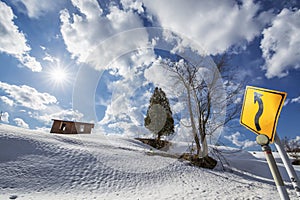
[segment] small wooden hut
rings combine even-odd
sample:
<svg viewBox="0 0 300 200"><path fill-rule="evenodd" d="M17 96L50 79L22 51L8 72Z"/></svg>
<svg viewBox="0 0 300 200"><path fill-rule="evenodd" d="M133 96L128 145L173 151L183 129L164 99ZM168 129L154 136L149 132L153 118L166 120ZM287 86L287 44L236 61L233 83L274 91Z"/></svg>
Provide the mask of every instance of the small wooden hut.
<svg viewBox="0 0 300 200"><path fill-rule="evenodd" d="M51 133L71 134L90 134L92 129L93 127L94 129L94 124L92 123L79 122L62 120L55 119L51 119L53 120L53 124L51 129L50 132Z"/></svg>

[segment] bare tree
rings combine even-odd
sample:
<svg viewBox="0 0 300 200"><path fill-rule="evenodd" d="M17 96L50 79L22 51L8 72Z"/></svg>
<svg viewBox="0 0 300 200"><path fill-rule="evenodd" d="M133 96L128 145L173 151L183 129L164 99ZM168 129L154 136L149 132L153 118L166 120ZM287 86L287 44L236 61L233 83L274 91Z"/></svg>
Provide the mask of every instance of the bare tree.
<svg viewBox="0 0 300 200"><path fill-rule="evenodd" d="M181 84L183 86L186 98L184 100L188 109L189 121L190 122L187 126L191 127L193 137L197 150L196 155L200 158L204 158L208 156L208 136L213 137L217 132L221 131L223 126L239 115L241 105L237 98L244 86L238 80L233 68L228 65L229 58L227 55L223 55L215 59L216 66L211 68L207 68L202 60L197 64L190 63L183 59L177 62L167 60L163 61L163 64L168 71L170 71L177 84Z"/></svg>

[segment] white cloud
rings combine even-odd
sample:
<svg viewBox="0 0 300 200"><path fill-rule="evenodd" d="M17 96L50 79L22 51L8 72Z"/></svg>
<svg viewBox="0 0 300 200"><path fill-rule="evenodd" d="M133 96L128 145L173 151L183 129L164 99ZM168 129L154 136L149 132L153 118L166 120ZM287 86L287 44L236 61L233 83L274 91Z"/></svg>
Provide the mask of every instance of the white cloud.
<svg viewBox="0 0 300 200"><path fill-rule="evenodd" d="M99 7L97 1L92 0L88 1L91 5L95 5L92 9L85 7L84 1L78 0L71 2L81 13L72 14L67 10L62 11L60 16L62 24L61 31L64 40L68 50L79 62L83 62L92 63L94 68L98 70L109 69L111 74L116 76L118 80L108 84L108 89L113 93L111 102L107 107L105 115L100 124L112 129L116 129L119 127L123 127L125 133L131 132L135 129L143 128L143 115L142 111L146 108L149 101L148 97L138 92L146 84L150 82L144 75L145 69L156 59L153 50L145 51L139 48L149 45L147 30L141 29L137 29L133 32L127 31L136 28L143 27L143 22L137 12L141 13L143 10L139 1L134 2L122 1L124 10L122 10L112 4L106 9L110 10L106 13L103 13L102 8Z"/></svg>
<svg viewBox="0 0 300 200"><path fill-rule="evenodd" d="M134 28L143 27L143 23L137 14L130 10L125 11L120 9L113 5L108 8L109 12L105 15L96 0L73 0L72 2L75 7L79 9L81 13L76 13L70 14L68 10L61 11L60 18L62 23L61 28L61 32L68 51L71 53L73 58L77 58L78 62L92 62L95 69L106 69L109 62L112 61L130 50L136 50L140 45L138 44L147 42L147 35L146 31L141 31L142 34L126 34L126 31ZM116 36L114 35L122 32L122 35ZM113 36L113 40L107 40Z"/></svg>
<svg viewBox="0 0 300 200"><path fill-rule="evenodd" d="M29 126L23 119L19 118L15 118L13 121L15 122L17 126L25 128L27 128L28 130Z"/></svg>
<svg viewBox="0 0 300 200"><path fill-rule="evenodd" d="M110 73L118 78L119 76L118 80L107 83L107 87L112 94L111 100L107 106L104 118L99 123L100 125L105 126L112 130L118 130L119 126L123 128L118 131L122 131L126 134L137 133L139 130L144 129L143 123L144 121L144 117L143 112L145 112L149 102L149 98L150 98L148 93L145 94L142 92L146 90L145 84L146 85L150 82L145 79L144 73L148 66L155 60L155 56L152 50L140 50L138 51L132 52L125 57L120 58L112 63L109 67L115 69Z"/></svg>
<svg viewBox="0 0 300 200"><path fill-rule="evenodd" d="M136 54L137 56L141 52L135 53L128 60L122 59L112 63L112 66L119 66L114 72L114 74L121 78L119 80L109 83L108 88L112 93L111 103L107 107L105 115L99 124L115 131L121 132L125 134L130 134L132 131L144 128L144 116L148 107L151 94L149 91L149 87L152 83L156 87L161 87L165 92L168 98L175 98L178 102L171 102L171 109L174 114L180 114L181 118L187 117L186 107L183 102L184 102L185 95L182 83L178 81L174 74L161 65L163 59L159 58L155 60L152 54L153 52L149 51L149 54L143 54L142 59L137 59ZM177 130L183 130L179 126ZM215 122L219 122L216 117ZM152 62L147 62L152 59ZM182 64L180 61L178 64Z"/></svg>
<svg viewBox="0 0 300 200"><path fill-rule="evenodd" d="M300 96L292 99L291 98L291 103L300 103Z"/></svg>
<svg viewBox="0 0 300 200"><path fill-rule="evenodd" d="M17 1L22 3L25 6L26 10L27 11L23 11L21 7L19 5L18 7L21 12L26 12L27 15L31 18L37 18L41 16L50 11L56 10L57 9L61 7L66 1L64 0L53 0L49 1L31 0L17 0Z"/></svg>
<svg viewBox="0 0 300 200"><path fill-rule="evenodd" d="M110 83L109 87L113 93L110 104L107 107L104 118L100 122L101 125L105 125L111 129L115 129L122 126L124 133L128 133L132 131L136 127L143 127L143 119L144 117L142 111L145 107L149 100L144 97L146 96L141 95L138 91L141 87L143 83L142 75L130 78L125 76L124 79ZM135 70L131 68L132 69L127 69L129 72Z"/></svg>
<svg viewBox="0 0 300 200"><path fill-rule="evenodd" d="M198 43L210 54L222 53L234 45L242 46L248 42L252 41L255 37L259 35L264 25L270 20L272 15L268 12L263 12L259 13L260 8L259 4L255 4L252 0L242 0L240 6L235 0L225 0L221 1L217 0L203 1L192 0L188 1L174 0L172 2L156 0L145 0L144 2L145 6L158 20L161 26L168 28L184 35Z"/></svg>
<svg viewBox="0 0 300 200"><path fill-rule="evenodd" d="M240 132L237 132L233 134L228 136L224 136L225 139L229 140L235 145L239 147L246 148L252 147L257 145L258 144L254 141L247 140L249 139L243 141L239 140L241 136Z"/></svg>
<svg viewBox="0 0 300 200"><path fill-rule="evenodd" d="M1 96L0 99L6 104L10 106L13 106L14 104L13 100L12 100L9 98L5 96Z"/></svg>
<svg viewBox="0 0 300 200"><path fill-rule="evenodd" d="M105 107L110 104L110 101L109 96L105 96L100 94L101 95L97 95L96 97L96 101L95 104L99 106L105 106Z"/></svg>
<svg viewBox="0 0 300 200"><path fill-rule="evenodd" d="M1 34L0 41L0 52L3 52L13 56L19 60L22 64L23 65L28 68L35 72L40 72L42 69L41 64L33 57L29 55L29 53L31 49L29 45L27 45L27 42L25 37L23 33L19 31L18 27L14 24L13 20L15 16L14 15L12 9L4 3L0 1L0 36Z"/></svg>
<svg viewBox="0 0 300 200"><path fill-rule="evenodd" d="M100 17L102 13L102 10L99 5L97 1L91 0L72 0L73 5L77 7L80 11L82 13L89 19Z"/></svg>
<svg viewBox="0 0 300 200"><path fill-rule="evenodd" d="M174 94L174 83L176 80L172 79L163 68L159 66L159 62L155 63L156 57L152 49L145 53L142 48L147 47L151 48L149 35L159 33L154 39L152 45L156 45L157 49L167 50L172 44L164 46L168 41L161 41L165 38L159 38L162 34L163 29L153 31L133 28L143 27L143 21L137 13L143 12L140 0L131 2L125 0L121 1L124 10L111 4L108 8L101 8L96 1L91 0L89 1L73 0L72 4L81 12L73 13L67 9L60 12L61 26L61 32L68 51L71 53L72 57L77 59L77 61L92 64L93 67L98 70L110 69L110 75L116 76L115 80L108 84L108 89L112 94L112 99L110 103L107 107L105 115L100 124L109 128L115 129L122 127L125 133L143 127L143 111L145 111L149 102L149 94L143 95L141 90L148 89L142 87L149 87L149 83L153 83L156 86L162 87L168 97ZM180 41L180 45L173 49L179 51L185 50L187 45L186 41ZM175 107L177 111L183 110L183 105L177 104ZM87 2L95 7L86 6L82 2Z"/></svg>
<svg viewBox="0 0 300 200"><path fill-rule="evenodd" d="M162 65L160 59L159 59L153 63L150 67L146 69L144 75L146 79L150 82L151 82L157 87L161 87L169 97L174 97L174 94L176 97L175 91L182 91L182 88L177 88L177 90L174 88L182 86L181 84L176 84L177 80L178 81L175 77L175 74L174 74L168 70L167 69L166 67Z"/></svg>
<svg viewBox="0 0 300 200"><path fill-rule="evenodd" d="M16 86L18 85L11 85L0 81L0 89L7 93L8 97L15 102L15 104L29 108L35 110L41 110L46 109L47 106L53 104L57 103L57 99L53 96L47 93L41 93L36 90L36 89L26 85Z"/></svg>
<svg viewBox="0 0 300 200"><path fill-rule="evenodd" d="M287 98L284 102L283 106L287 106L290 102L290 99Z"/></svg>
<svg viewBox="0 0 300 200"><path fill-rule="evenodd" d="M1 116L1 121L6 122L4 123L9 123L9 113L7 112L3 112Z"/></svg>
<svg viewBox="0 0 300 200"><path fill-rule="evenodd" d="M26 67L30 69L34 72L40 72L42 70L42 66L41 65L36 59L37 58L30 56L27 52L20 55L16 55L16 59L17 57L21 63Z"/></svg>
<svg viewBox="0 0 300 200"><path fill-rule="evenodd" d="M51 62L52 63L57 62L58 63L61 61L59 59L47 53L46 53L43 59L45 61Z"/></svg>
<svg viewBox="0 0 300 200"><path fill-rule="evenodd" d="M142 1L138 0L121 0L121 2L124 8L127 9L131 9L135 10L139 13L143 13L144 11L143 5Z"/></svg>
<svg viewBox="0 0 300 200"><path fill-rule="evenodd" d="M263 67L266 71L266 78L279 77L283 77L288 75L289 70L296 69L300 69L300 23L300 10L291 11L287 9L283 9L274 19L271 26L263 30L263 38L260 46L262 50L265 61L265 65Z"/></svg>
<svg viewBox="0 0 300 200"><path fill-rule="evenodd" d="M83 119L83 114L77 111L75 111L71 109L63 109L60 107L56 106L52 106L47 109L43 111L38 113L36 112L31 114L31 117L35 118L42 122L43 122L48 125L50 125L52 121L52 119L57 119L75 121L81 121L82 117Z"/></svg>

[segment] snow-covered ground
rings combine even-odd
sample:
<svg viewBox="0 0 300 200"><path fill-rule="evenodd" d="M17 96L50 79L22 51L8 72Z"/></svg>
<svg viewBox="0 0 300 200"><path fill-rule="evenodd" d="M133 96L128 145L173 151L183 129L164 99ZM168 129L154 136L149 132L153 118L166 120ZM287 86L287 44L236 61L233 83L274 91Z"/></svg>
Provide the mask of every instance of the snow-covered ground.
<svg viewBox="0 0 300 200"><path fill-rule="evenodd" d="M8 125L0 124L0 200L14 199L23 200L57 199L61 200L84 199L88 200L95 199L128 199L132 200L155 199L254 199L280 199L263 154L259 152L254 153L229 149L224 154L228 161L230 170L222 171L219 167L213 170L203 169L190 166L185 162L166 156L158 155L148 146L136 140L119 137L108 137L98 133L83 135L62 135L46 133L13 127ZM279 166L286 184L291 199L297 199L296 194L277 154ZM296 167L298 175L300 177L300 168Z"/></svg>

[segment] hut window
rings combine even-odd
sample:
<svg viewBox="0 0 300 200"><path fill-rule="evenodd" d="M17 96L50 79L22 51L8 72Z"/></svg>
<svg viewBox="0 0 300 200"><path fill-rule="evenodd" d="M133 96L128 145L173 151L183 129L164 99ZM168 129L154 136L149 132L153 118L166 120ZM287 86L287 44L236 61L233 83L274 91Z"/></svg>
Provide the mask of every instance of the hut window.
<svg viewBox="0 0 300 200"><path fill-rule="evenodd" d="M62 121L60 128L60 130L65 131L66 129L66 123L63 123Z"/></svg>
<svg viewBox="0 0 300 200"><path fill-rule="evenodd" d="M84 125L80 125L80 132L84 132Z"/></svg>

